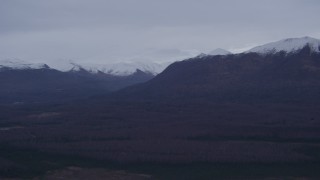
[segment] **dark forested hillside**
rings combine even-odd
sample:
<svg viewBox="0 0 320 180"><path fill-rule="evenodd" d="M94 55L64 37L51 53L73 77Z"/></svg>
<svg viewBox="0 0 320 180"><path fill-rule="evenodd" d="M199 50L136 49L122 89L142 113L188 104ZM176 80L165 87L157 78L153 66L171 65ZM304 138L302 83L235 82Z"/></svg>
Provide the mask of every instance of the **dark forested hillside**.
<svg viewBox="0 0 320 180"><path fill-rule="evenodd" d="M195 100L217 102L259 102L319 102L320 96L320 58L320 54L314 53L307 46L298 52L287 54L283 52L266 55L260 55L255 53L251 53L221 56L212 56L198 57L175 63L170 66L162 73L150 81L146 83L127 88L118 93L120 98L127 99L170 100Z"/></svg>
<svg viewBox="0 0 320 180"><path fill-rule="evenodd" d="M28 69L20 70L4 69L0 71L0 82L1 86L0 91L0 104L26 103L65 102L69 100L86 98L93 95L104 94L135 84L144 82L153 78L153 75L137 70L134 74L126 76L115 76L102 73L93 74L84 70L78 71L63 72L47 68L41 69Z"/></svg>

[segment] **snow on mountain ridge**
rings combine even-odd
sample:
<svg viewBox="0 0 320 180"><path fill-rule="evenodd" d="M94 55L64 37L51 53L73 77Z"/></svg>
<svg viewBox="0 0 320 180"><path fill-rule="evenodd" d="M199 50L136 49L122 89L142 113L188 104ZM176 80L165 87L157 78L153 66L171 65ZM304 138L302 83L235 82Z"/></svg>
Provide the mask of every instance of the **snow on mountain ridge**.
<svg viewBox="0 0 320 180"><path fill-rule="evenodd" d="M144 72L153 74L154 75L161 73L170 63L158 63L150 62L146 63L138 62L125 62L109 64L99 64L81 63L77 63L71 62L65 63L59 67L52 68L45 64L41 63L31 63L17 59L5 59L0 61L0 69L13 69L17 70L28 69L38 69L49 68L64 72L85 70L91 73L96 73L100 72L112 75L119 76L127 76L135 73L138 69Z"/></svg>
<svg viewBox="0 0 320 180"><path fill-rule="evenodd" d="M160 73L168 66L173 62L162 63L148 62L124 62L104 64L75 63L71 61L67 62L60 61L56 62L58 64L49 67L48 65L41 63L30 63L16 59L6 59L4 60L0 60L0 70L5 68L14 69L36 69L51 68L56 70L65 72L70 71L78 71L83 70L87 71L91 73L96 73L100 72L112 75L119 76L126 76L130 75L134 73L138 70L155 75ZM315 38L307 37L301 38L291 38L278 41L255 47L243 53L248 53L253 52L261 54L278 53L276 52L284 51L288 53L294 52L301 49L307 45L310 47L313 52L320 53L320 40ZM202 53L196 57L202 57L220 55L227 55L232 53L226 50L218 48L206 54Z"/></svg>
<svg viewBox="0 0 320 180"><path fill-rule="evenodd" d="M315 52L320 53L320 48L319 50L320 44L320 40L318 39L313 38L309 37L305 36L307 37L297 38L290 38L274 42L268 43L267 44L255 47L245 52L246 53L255 52L253 53L266 54L275 53L283 51L287 53L294 52L300 50L306 46L308 45L314 53Z"/></svg>
<svg viewBox="0 0 320 180"><path fill-rule="evenodd" d="M0 69L2 68L17 69L21 70L22 69L38 69L49 68L48 65L47 65L43 63L31 63L17 59L3 59L5 60L0 60Z"/></svg>
<svg viewBox="0 0 320 180"><path fill-rule="evenodd" d="M70 69L76 71L82 69L83 69L89 72L94 73L102 72L107 74L119 76L126 76L130 75L134 73L138 70L140 70L144 72L150 73L154 75L161 73L170 63L155 63L151 62L147 63L137 62L133 63L133 62L129 63L121 62L123 63L105 64L95 64L83 63L81 64L77 63L73 63L74 67L74 68Z"/></svg>
<svg viewBox="0 0 320 180"><path fill-rule="evenodd" d="M216 49L215 49L211 51L208 53L202 53L197 56L198 57L202 58L203 57L210 56L223 55L227 55L232 54L231 52L224 49L218 48Z"/></svg>

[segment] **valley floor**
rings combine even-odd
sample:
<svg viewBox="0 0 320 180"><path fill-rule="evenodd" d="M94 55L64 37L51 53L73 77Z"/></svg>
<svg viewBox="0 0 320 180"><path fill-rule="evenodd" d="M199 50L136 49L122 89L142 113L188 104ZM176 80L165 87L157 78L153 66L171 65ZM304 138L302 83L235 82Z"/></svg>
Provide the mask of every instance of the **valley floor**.
<svg viewBox="0 0 320 180"><path fill-rule="evenodd" d="M141 103L127 103L97 103L77 105L19 106L6 106L0 107L6 111L0 111L0 176L8 178L35 178L41 176L49 177L64 174L69 174L75 171L80 174L101 174L105 176L117 176L142 178L169 179L209 179L213 177L230 179L280 178L302 178L311 179L320 177L320 105L284 104L244 104L228 103L224 104L202 103Z"/></svg>

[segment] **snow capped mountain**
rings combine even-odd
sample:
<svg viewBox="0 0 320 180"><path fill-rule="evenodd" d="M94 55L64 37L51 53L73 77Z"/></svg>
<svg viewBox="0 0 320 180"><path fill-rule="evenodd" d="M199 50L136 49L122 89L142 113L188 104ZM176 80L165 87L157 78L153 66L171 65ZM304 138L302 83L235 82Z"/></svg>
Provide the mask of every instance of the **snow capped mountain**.
<svg viewBox="0 0 320 180"><path fill-rule="evenodd" d="M3 59L5 60L0 60L0 69L6 68L7 69L14 69L18 70L25 69L38 69L49 68L46 64L40 63L31 63L17 59Z"/></svg>
<svg viewBox="0 0 320 180"><path fill-rule="evenodd" d="M225 55L232 54L232 53L226 50L219 48L216 49L208 53L208 55Z"/></svg>
<svg viewBox="0 0 320 180"><path fill-rule="evenodd" d="M308 45L314 53L315 52L320 53L320 40L318 39L313 38L309 37L303 37L301 38L291 38L282 40L275 42L270 43L260 46L255 47L245 52L246 53L254 52L257 53L262 54L266 54L275 53L283 51L287 53L295 52L296 51L300 50L304 47Z"/></svg>
<svg viewBox="0 0 320 180"><path fill-rule="evenodd" d="M155 75L161 73L167 66L171 64L170 62L165 63L145 62L147 63L139 62L124 62L118 63L100 64L78 63L71 62L63 63L58 66L49 66L45 64L41 63L31 63L17 59L5 59L0 61L0 70L7 69L21 70L26 69L40 69L49 68L64 72L73 71L79 71L83 70L87 71L91 73L99 73L99 72L112 75L119 76L127 76L133 74L138 70Z"/></svg>
<svg viewBox="0 0 320 180"><path fill-rule="evenodd" d="M130 75L134 73L138 70L155 75L161 73L167 66L171 64L172 63L158 63L150 62L146 63L138 62L120 62L122 63L104 64L98 64L80 63L82 64L76 63L70 63L72 66L72 68L68 70L74 71L85 70L92 73L96 73L100 72L112 75L121 76L126 76Z"/></svg>
<svg viewBox="0 0 320 180"><path fill-rule="evenodd" d="M203 57L209 56L222 55L227 55L232 54L232 53L226 50L220 48L216 48L218 49L213 50L208 53L202 53L197 56L198 57L202 58Z"/></svg>
<svg viewBox="0 0 320 180"><path fill-rule="evenodd" d="M69 61L60 61L54 62L58 64L49 64L49 65L42 63L31 63L27 62L17 59L5 59L0 61L0 70L7 69L37 69L50 68L55 69L59 71L65 72L72 71L79 71L83 70L87 71L91 73L103 73L118 76L126 76L130 75L134 73L138 70L155 75L160 73L168 66L173 62L160 63L152 62L123 62L115 63L99 64L81 63ZM278 41L255 47L249 50L244 52L245 53L255 52L256 53L263 54L276 53L282 51L289 53L297 51L303 48L308 45L314 53L315 52L320 53L320 40L315 38L307 37L300 38L291 38ZM207 53L203 53L197 56L200 58L208 56L223 55L228 55L233 53L223 49L219 48Z"/></svg>

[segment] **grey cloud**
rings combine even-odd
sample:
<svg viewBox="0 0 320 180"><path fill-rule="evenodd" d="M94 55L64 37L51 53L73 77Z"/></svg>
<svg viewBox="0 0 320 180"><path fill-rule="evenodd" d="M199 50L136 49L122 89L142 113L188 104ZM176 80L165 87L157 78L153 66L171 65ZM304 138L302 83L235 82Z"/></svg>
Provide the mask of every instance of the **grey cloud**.
<svg viewBox="0 0 320 180"><path fill-rule="evenodd" d="M313 0L240 0L163 0L159 1L145 0L24 0L0 0L0 58L15 57L30 60L56 61L60 59L77 59L83 61L94 61L98 62L111 61L119 61L123 59L151 59L154 55L154 59L177 58L197 52L206 52L219 47L234 50L288 37L311 36L320 37L320 25L318 21L320 5L319 1Z"/></svg>

